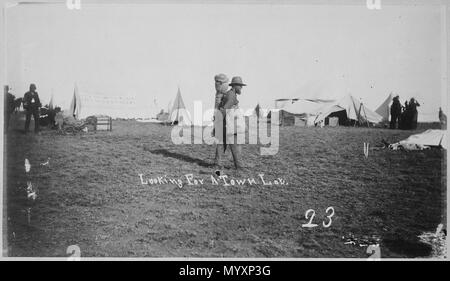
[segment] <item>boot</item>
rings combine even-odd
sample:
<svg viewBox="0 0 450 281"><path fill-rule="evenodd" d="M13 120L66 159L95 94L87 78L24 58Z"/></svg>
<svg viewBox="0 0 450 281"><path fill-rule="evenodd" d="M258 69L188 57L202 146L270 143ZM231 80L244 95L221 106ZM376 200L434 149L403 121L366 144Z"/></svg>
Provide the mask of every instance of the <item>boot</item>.
<svg viewBox="0 0 450 281"><path fill-rule="evenodd" d="M224 145L217 144L216 146L216 150L214 164L216 166L220 169L222 168L221 161L222 155L223 151L222 153L223 148L221 147Z"/></svg>

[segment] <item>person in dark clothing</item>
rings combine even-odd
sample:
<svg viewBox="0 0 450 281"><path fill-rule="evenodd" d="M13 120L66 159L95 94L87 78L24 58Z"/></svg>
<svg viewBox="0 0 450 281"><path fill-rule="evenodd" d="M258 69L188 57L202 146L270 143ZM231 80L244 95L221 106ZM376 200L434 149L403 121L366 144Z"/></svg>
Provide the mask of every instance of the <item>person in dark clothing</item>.
<svg viewBox="0 0 450 281"><path fill-rule="evenodd" d="M11 94L9 90L10 90L8 85L7 84L4 88L5 95L4 106L5 107L4 112L4 123L5 121L4 127L6 131L8 130L10 121L11 114L14 112L15 106L15 96Z"/></svg>
<svg viewBox="0 0 450 281"><path fill-rule="evenodd" d="M390 125L390 129L395 129L397 128L397 124L401 115L402 106L399 100L399 96L397 96L393 98L393 102L390 109L391 117Z"/></svg>
<svg viewBox="0 0 450 281"><path fill-rule="evenodd" d="M410 130L411 128L411 110L408 101L405 101L404 106L402 106L402 112L399 121L399 129L406 130Z"/></svg>
<svg viewBox="0 0 450 281"><path fill-rule="evenodd" d="M29 91L24 95L23 102L24 109L26 110L25 133L27 133L28 132L31 119L31 115L33 115L35 126L35 133L39 133L39 110L42 105L41 104L38 93L36 92L36 88L35 84L31 84L30 87L30 91Z"/></svg>
<svg viewBox="0 0 450 281"><path fill-rule="evenodd" d="M418 116L418 112L417 107L421 106L420 105L414 98L411 98L409 103L410 119L410 129L411 129L415 130L417 127Z"/></svg>

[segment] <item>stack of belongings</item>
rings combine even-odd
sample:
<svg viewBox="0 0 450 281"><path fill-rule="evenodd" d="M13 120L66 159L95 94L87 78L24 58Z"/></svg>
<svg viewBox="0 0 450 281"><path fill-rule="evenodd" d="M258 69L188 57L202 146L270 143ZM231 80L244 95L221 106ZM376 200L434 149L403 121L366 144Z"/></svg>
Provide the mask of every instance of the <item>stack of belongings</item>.
<svg viewBox="0 0 450 281"><path fill-rule="evenodd" d="M440 148L447 149L447 143L446 130L433 130L431 129L419 134L412 135L408 138L399 142L389 145L389 148L393 150L397 150L401 149L406 150L420 150L429 149L432 147L436 147Z"/></svg>
<svg viewBox="0 0 450 281"><path fill-rule="evenodd" d="M50 122L49 115L49 109L45 107L42 107L39 113L39 125L42 126L48 126Z"/></svg>
<svg viewBox="0 0 450 281"><path fill-rule="evenodd" d="M65 114L64 111L56 114L55 119L56 124L57 122L58 129L65 129L72 128L78 131L78 129L82 128L85 124L86 123L81 120L76 120L74 116Z"/></svg>

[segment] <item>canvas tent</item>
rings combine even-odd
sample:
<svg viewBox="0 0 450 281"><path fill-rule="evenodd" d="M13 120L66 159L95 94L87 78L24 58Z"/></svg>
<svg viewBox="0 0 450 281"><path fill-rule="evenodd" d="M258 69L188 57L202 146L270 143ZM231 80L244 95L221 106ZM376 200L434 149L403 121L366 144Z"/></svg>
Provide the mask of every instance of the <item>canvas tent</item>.
<svg viewBox="0 0 450 281"><path fill-rule="evenodd" d="M302 100L295 101L295 102L287 105L280 110L280 124L283 125L311 126L313 126L317 115L318 115L319 110L325 106L330 103L314 100Z"/></svg>
<svg viewBox="0 0 450 281"><path fill-rule="evenodd" d="M79 91L77 86L75 86L74 92L69 109L69 114L73 116L77 119L84 119L90 116L98 116L102 115L111 117L112 118L132 118L136 116L136 109L137 107L135 98L130 96L118 96L95 94L87 92Z"/></svg>
<svg viewBox="0 0 450 281"><path fill-rule="evenodd" d="M192 124L190 115L186 108L183 100L181 95L180 88L178 88L178 91L175 99L173 103L172 108L170 112L170 122L174 125L190 125Z"/></svg>
<svg viewBox="0 0 450 281"><path fill-rule="evenodd" d="M447 135L446 130L433 130L431 129L419 134L412 135L406 139L399 142L390 146L395 147L393 148L400 146L406 148L414 146L420 147L427 146L440 146L446 149L448 148Z"/></svg>
<svg viewBox="0 0 450 281"><path fill-rule="evenodd" d="M315 120L321 109L334 102L334 100L312 99L297 99L290 103L285 104L284 108L278 109L280 126L281 125L313 126Z"/></svg>
<svg viewBox="0 0 450 281"><path fill-rule="evenodd" d="M357 122L364 123L368 122L371 123L378 123L382 121L382 116L366 107L366 106L357 99L351 95L347 95L339 101L333 102L321 109L315 121L317 123L324 121L327 117L334 116L338 116L340 124L344 119L353 120Z"/></svg>
<svg viewBox="0 0 450 281"><path fill-rule="evenodd" d="M306 99L304 100L299 100L283 108L282 107L282 111L297 115L309 116L314 115L318 115L321 109L335 102L334 100L322 100Z"/></svg>
<svg viewBox="0 0 450 281"><path fill-rule="evenodd" d="M53 104L53 95L52 93L51 98L48 104L48 108L51 110L55 109L52 107L54 107Z"/></svg>
<svg viewBox="0 0 450 281"><path fill-rule="evenodd" d="M394 96L393 93L390 93L386 100L374 111L379 114L382 118L382 122L389 122L390 120L390 105L392 104L392 100Z"/></svg>

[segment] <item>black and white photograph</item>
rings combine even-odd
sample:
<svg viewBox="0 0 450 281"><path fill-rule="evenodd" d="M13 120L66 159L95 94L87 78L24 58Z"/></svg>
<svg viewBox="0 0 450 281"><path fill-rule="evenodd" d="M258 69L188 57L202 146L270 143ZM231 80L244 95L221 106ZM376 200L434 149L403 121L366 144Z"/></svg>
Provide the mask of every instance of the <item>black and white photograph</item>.
<svg viewBox="0 0 450 281"><path fill-rule="evenodd" d="M130 259L171 260L307 260L447 260L447 134L450 9L448 1L402 0L349 0L333 1L291 0L177 1L143 0L121 1L79 0L2 1L0 79L3 88L1 202L1 260L125 260ZM177 271L177 276L220 274L213 270L202 272L188 266ZM270 267L250 268L250 275L270 275ZM225 267L220 275L240 274Z"/></svg>

